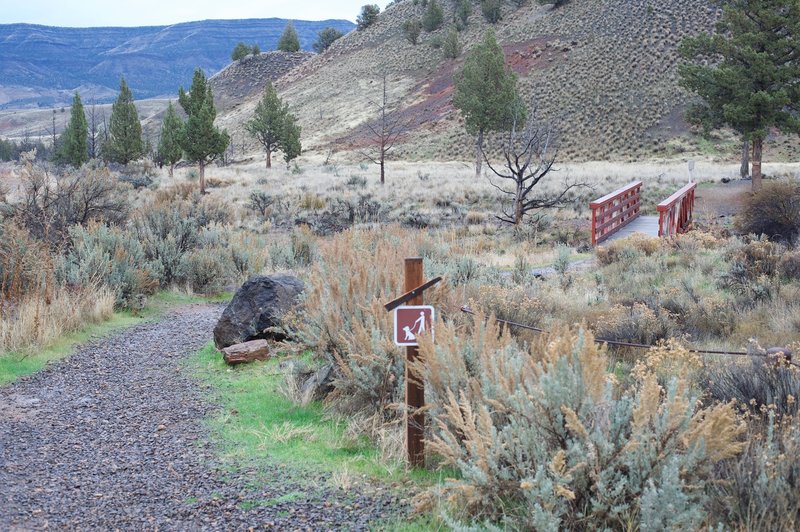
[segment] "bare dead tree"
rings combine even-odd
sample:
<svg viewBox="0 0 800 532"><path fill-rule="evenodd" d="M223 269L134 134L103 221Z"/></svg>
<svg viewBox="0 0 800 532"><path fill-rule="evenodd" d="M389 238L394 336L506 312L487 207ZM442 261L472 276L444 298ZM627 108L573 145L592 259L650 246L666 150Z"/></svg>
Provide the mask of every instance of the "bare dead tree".
<svg viewBox="0 0 800 532"><path fill-rule="evenodd" d="M542 194L534 194L534 189L551 176L558 152L555 140L555 133L550 125L536 122L534 109L529 120L521 128L515 118L509 131L497 134L495 138L500 140L500 150L505 161L501 166L492 163L487 152L491 149L492 145L497 146L497 142L490 143L488 150L481 147L481 153L485 162L494 175L503 180L497 184L491 177L488 178L491 185L502 193L506 199L510 201L510 208L505 206L501 207L502 213L495 218L518 227L529 213L542 209L558 207L565 204L573 190L590 186L586 183L565 181L553 192Z"/></svg>
<svg viewBox="0 0 800 532"><path fill-rule="evenodd" d="M97 110L96 100L92 98L89 110L89 153L90 159L96 159L99 154L99 138L100 134L99 123L99 118Z"/></svg>
<svg viewBox="0 0 800 532"><path fill-rule="evenodd" d="M387 158L389 154L404 134L409 131L415 122L421 122L405 116L397 110L393 111L389 109L386 74L382 82L382 96L380 102L372 102L377 110L377 120L368 123L364 126L366 135L370 139L369 147L358 151L363 157L380 167L380 183L385 184L385 171Z"/></svg>

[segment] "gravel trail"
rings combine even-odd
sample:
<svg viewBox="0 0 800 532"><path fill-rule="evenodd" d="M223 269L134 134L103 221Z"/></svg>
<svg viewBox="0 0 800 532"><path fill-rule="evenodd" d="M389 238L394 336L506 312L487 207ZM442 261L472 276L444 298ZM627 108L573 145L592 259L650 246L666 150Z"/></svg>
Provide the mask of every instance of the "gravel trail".
<svg viewBox="0 0 800 532"><path fill-rule="evenodd" d="M285 530L360 529L375 525L377 519L389 516L399 503L388 491L370 495L346 493L328 486L325 478L304 473L288 474L277 464L272 471L224 471L202 420L216 409L182 365L180 361L207 343L222 307L210 305L189 305L157 322L138 325L114 336L87 344L72 356L32 376L0 388L0 530L209 530L276 529Z"/></svg>

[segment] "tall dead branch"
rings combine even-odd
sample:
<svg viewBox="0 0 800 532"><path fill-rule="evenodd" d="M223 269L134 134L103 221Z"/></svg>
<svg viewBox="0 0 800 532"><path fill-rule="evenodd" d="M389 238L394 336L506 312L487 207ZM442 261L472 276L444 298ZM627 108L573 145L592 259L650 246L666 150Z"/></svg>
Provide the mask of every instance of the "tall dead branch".
<svg viewBox="0 0 800 532"><path fill-rule="evenodd" d="M533 190L545 180L549 180L558 155L555 134L550 124L537 122L533 111L531 117L521 128L514 118L510 131L494 135L495 142L490 142L488 149L481 148L482 157L493 174L503 181L497 182L488 176L490 184L503 194L506 204L501 207L502 214L495 216L501 221L518 226L528 214L543 209L563 206L571 198L571 192L578 188L589 187L587 183L565 181L552 192L535 194ZM499 147L504 160L501 166L491 161L489 155L492 147Z"/></svg>

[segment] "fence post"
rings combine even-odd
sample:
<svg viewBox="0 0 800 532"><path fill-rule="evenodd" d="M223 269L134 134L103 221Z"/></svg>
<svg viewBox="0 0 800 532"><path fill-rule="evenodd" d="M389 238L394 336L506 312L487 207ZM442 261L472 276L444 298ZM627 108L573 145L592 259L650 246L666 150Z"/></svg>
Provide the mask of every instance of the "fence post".
<svg viewBox="0 0 800 532"><path fill-rule="evenodd" d="M406 349L405 379L406 383L406 403L407 409L406 420L407 452L409 464L413 466L424 466L424 414L418 411L424 406L424 385L414 377L410 368L411 362L415 362L419 357L418 347L409 345ZM408 292L415 289L423 284L423 258L405 258L404 281L405 291ZM417 296L406 303L409 305L423 305L423 295L421 291ZM409 414L408 409L414 412Z"/></svg>

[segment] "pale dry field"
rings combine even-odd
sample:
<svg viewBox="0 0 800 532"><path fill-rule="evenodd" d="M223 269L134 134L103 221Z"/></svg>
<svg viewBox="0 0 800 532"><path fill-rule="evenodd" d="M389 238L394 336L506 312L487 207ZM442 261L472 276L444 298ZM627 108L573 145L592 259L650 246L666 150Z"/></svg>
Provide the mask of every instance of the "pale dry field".
<svg viewBox="0 0 800 532"><path fill-rule="evenodd" d="M277 163L270 169L266 169L260 156L250 163L207 168L206 177L224 182L225 187L209 189L212 194L234 203L246 202L251 192L263 191L276 196L314 194L324 198L369 194L376 200L397 203L403 202L410 207L448 200L477 205L483 201L495 201L501 194L489 184L489 176L497 185L502 182L484 166L484 177L475 177L473 164L465 161L453 162L387 162L386 185L379 184L379 167L371 164L337 164L335 156L327 166L321 156L304 156L298 160L296 169L287 169L285 165ZM649 188L670 193L688 182L689 172L686 160L666 160L638 163L602 162L571 163L559 164L550 179L541 183L541 192L553 192L566 180L584 182L593 188L580 193L587 198L599 197L635 180L643 180L645 191ZM739 165L697 160L693 174L695 182L719 182L722 178L739 179ZM765 163L764 172L771 176L800 178L800 163ZM160 172L160 187L168 187L188 180L197 171L192 167L176 169L173 179L169 178L165 169ZM365 179L364 186L353 183Z"/></svg>

